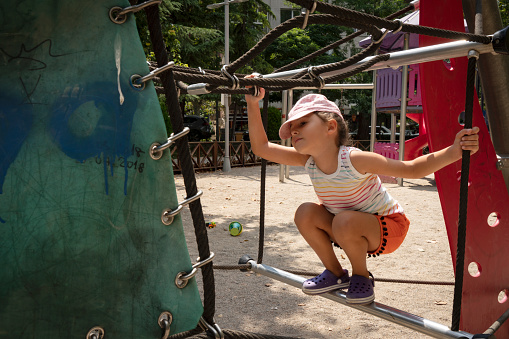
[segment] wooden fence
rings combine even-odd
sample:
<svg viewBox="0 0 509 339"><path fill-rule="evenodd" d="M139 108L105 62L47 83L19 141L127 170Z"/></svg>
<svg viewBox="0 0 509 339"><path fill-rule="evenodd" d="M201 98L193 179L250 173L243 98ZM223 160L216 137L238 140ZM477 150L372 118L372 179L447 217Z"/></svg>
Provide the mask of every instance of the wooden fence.
<svg viewBox="0 0 509 339"><path fill-rule="evenodd" d="M191 156L195 170L214 170L221 169L223 165L225 152L225 141L213 142L189 142ZM257 156L252 152L250 141L230 141L230 167L239 167L252 166L261 164L261 158ZM178 157L177 146L175 144L170 147L173 169L175 173L181 173L181 166ZM354 141L354 146L363 150L369 149L369 141ZM276 143L280 143L280 141L273 141Z"/></svg>

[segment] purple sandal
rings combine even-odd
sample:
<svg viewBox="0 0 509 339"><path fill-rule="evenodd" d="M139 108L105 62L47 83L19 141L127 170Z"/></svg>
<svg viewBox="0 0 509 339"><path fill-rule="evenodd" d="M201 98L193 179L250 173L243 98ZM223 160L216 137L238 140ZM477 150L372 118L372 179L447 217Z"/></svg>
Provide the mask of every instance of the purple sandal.
<svg viewBox="0 0 509 339"><path fill-rule="evenodd" d="M350 285L347 293L346 294L346 299L347 303L352 304L361 305L365 305L369 304L374 301L375 297L374 292L374 279L373 275L369 272L370 278L365 278L367 277L357 275L353 275L350 280Z"/></svg>
<svg viewBox="0 0 509 339"><path fill-rule="evenodd" d="M346 273L339 278L330 271L326 269L323 273L313 278L304 281L302 288L303 292L307 294L319 294L327 292L334 290L348 287L350 282L350 278L346 269L342 270Z"/></svg>

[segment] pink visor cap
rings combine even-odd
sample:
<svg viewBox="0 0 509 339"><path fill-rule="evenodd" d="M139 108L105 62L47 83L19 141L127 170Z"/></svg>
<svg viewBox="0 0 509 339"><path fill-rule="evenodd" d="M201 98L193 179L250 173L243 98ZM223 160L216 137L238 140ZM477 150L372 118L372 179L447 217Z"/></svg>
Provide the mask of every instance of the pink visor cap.
<svg viewBox="0 0 509 339"><path fill-rule="evenodd" d="M341 113L337 105L333 102L328 100L324 95L318 94L310 94L300 98L288 114L288 120L281 126L279 131L279 135L282 140L287 139L291 137L290 125L292 121L299 119L311 113L316 112L328 112L335 113L342 117Z"/></svg>

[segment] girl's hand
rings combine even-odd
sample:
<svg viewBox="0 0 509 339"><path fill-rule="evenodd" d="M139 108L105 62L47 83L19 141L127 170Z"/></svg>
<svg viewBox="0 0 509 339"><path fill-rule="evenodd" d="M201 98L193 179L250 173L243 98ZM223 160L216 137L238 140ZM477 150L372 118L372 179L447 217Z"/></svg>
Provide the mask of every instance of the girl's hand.
<svg viewBox="0 0 509 339"><path fill-rule="evenodd" d="M458 155L458 158L461 158L463 149L464 150L470 151L470 155L472 155L478 151L479 147L479 135L478 137L479 130L478 126L471 129L464 129L458 132L453 143L452 148L454 148Z"/></svg>
<svg viewBox="0 0 509 339"><path fill-rule="evenodd" d="M256 96L250 94L246 94L245 97L247 104L253 103L257 103L259 101L264 98L265 92L264 88L260 87L259 88L259 94L260 95ZM257 75L254 74L252 74L245 77L246 78L253 78ZM246 86L246 88L250 88L253 86Z"/></svg>

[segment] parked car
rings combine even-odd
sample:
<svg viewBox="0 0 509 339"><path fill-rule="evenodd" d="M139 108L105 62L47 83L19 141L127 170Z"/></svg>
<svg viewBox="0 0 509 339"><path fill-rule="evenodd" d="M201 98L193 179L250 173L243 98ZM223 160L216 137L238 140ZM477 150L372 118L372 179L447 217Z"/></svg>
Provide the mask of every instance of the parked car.
<svg viewBox="0 0 509 339"><path fill-rule="evenodd" d="M209 139L213 133L212 129L208 121L204 117L195 115L185 115L184 118L184 127L188 127L190 130L188 137L190 141L199 141L203 139Z"/></svg>

